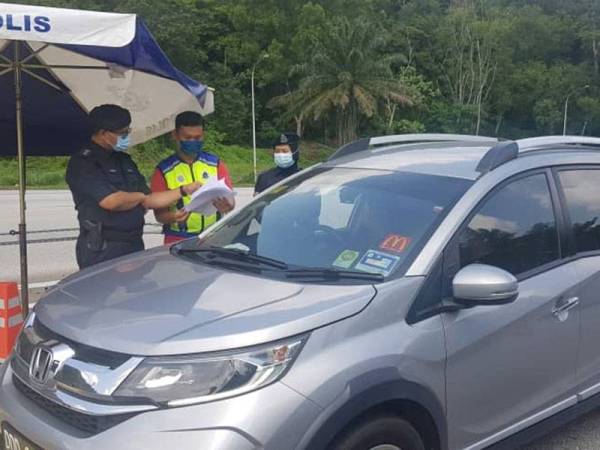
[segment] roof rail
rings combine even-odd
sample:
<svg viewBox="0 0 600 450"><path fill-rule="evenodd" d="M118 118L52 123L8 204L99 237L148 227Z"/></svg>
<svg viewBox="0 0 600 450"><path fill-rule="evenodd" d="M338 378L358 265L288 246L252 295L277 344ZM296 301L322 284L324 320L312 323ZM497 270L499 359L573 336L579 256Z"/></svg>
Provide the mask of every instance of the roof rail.
<svg viewBox="0 0 600 450"><path fill-rule="evenodd" d="M336 159L345 156L362 151L367 150L372 146L385 145L402 144L406 145L411 144L433 142L498 142L498 138L480 136L453 134L432 134L424 133L422 134L412 134L390 135L381 136L370 138L363 138L352 142L343 146L328 158L328 160Z"/></svg>
<svg viewBox="0 0 600 450"><path fill-rule="evenodd" d="M519 151L519 146L517 142L513 141L509 141L505 142L502 142L496 145L487 151L476 167L476 171L482 174L484 174L505 163L518 157Z"/></svg>
<svg viewBox="0 0 600 450"><path fill-rule="evenodd" d="M476 169L482 175L513 159L517 158L519 154L537 150L541 150L563 145L600 146L600 138L581 136L543 136L499 143L490 149L484 156L479 163Z"/></svg>
<svg viewBox="0 0 600 450"><path fill-rule="evenodd" d="M600 146L600 138L583 136L544 136L542 137L538 137L522 139L516 141L519 146L520 152L537 149L548 146L555 145L569 144L572 145L585 145Z"/></svg>
<svg viewBox="0 0 600 450"><path fill-rule="evenodd" d="M369 144L370 138L362 138L355 141L346 144L341 147L327 159L330 160L369 149Z"/></svg>
<svg viewBox="0 0 600 450"><path fill-rule="evenodd" d="M378 145L402 143L440 142L450 142L454 141L459 142L499 141L497 138L482 136L455 134L431 133L424 133L422 134L412 134L388 135L370 138L370 145L374 146Z"/></svg>

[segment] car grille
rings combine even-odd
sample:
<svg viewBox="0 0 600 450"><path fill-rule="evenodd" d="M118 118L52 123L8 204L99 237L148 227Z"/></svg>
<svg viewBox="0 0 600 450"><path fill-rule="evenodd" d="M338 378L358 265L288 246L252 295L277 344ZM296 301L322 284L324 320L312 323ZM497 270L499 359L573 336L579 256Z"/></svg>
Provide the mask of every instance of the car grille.
<svg viewBox="0 0 600 450"><path fill-rule="evenodd" d="M81 413L62 406L44 397L36 392L24 383L17 377L13 375L13 384L22 394L39 407L43 409L53 416L74 427L91 435L100 433L138 414L134 413L121 414L98 416Z"/></svg>
<svg viewBox="0 0 600 450"><path fill-rule="evenodd" d="M77 360L91 362L111 368L115 368L124 363L130 358L130 355L119 353L97 348L93 348L76 342L66 338L52 331L42 324L40 320L36 318L33 327L36 335L44 341L54 340L67 344L77 352ZM23 359L29 363L30 357L22 355Z"/></svg>

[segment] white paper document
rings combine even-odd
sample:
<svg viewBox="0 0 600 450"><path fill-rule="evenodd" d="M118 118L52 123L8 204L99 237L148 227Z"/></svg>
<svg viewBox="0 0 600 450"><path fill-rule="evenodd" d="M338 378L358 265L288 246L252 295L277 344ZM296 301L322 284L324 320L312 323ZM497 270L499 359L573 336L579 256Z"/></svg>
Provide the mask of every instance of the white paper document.
<svg viewBox="0 0 600 450"><path fill-rule="evenodd" d="M217 212L216 208L213 204L214 200L221 197L227 198L228 200L232 201L236 193L227 186L223 179L217 179L213 177L207 180L205 184L191 195L191 201L184 207L185 211L198 213L204 215L211 215Z"/></svg>

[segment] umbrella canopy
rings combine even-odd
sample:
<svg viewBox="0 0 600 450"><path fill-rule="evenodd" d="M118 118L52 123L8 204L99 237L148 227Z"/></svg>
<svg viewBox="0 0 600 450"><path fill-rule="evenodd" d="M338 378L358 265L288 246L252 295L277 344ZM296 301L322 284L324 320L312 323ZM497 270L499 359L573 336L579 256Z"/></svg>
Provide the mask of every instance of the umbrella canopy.
<svg viewBox="0 0 600 450"><path fill-rule="evenodd" d="M185 110L193 110L205 115L214 110L213 92L202 84L193 80L174 67L160 48L141 19L134 15L93 12L0 3L0 105L0 156L18 155L15 130L16 116L15 67L20 66L24 148L26 155L67 155L80 147L88 138L86 115L93 107L105 103L113 103L127 108L132 114L132 144L138 144L174 129L174 115Z"/></svg>
<svg viewBox="0 0 600 450"><path fill-rule="evenodd" d="M86 118L87 112L97 105L111 103L127 108L132 114L132 143L137 144L165 133L173 129L175 115L184 110L192 110L206 115L214 110L212 90L183 74L171 64L141 20L134 15L105 13L0 3L0 118L0 156L19 155L19 192L20 214L19 232L21 275L21 299L24 312L28 311L28 291L25 201L25 155L64 155L72 153L89 140L89 130Z"/></svg>

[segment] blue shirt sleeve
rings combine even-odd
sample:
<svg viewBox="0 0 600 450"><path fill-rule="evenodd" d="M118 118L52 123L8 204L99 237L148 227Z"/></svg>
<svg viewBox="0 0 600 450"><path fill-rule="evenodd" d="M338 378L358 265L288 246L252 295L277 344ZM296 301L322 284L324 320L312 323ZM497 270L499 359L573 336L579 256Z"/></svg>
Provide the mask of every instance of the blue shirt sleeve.
<svg viewBox="0 0 600 450"><path fill-rule="evenodd" d="M148 185L146 180L142 173L138 171L138 179L139 177L138 186L139 192L141 192L147 195L151 194L151 190Z"/></svg>
<svg viewBox="0 0 600 450"><path fill-rule="evenodd" d="M72 192L77 195L91 198L98 203L111 194L119 190L110 183L104 172L90 160L83 158L71 158L67 169L66 180Z"/></svg>

